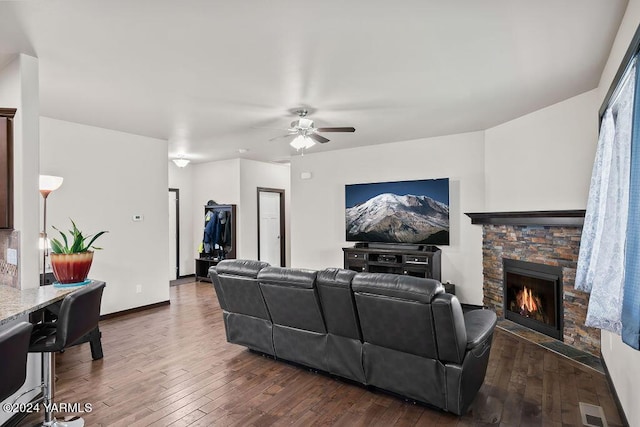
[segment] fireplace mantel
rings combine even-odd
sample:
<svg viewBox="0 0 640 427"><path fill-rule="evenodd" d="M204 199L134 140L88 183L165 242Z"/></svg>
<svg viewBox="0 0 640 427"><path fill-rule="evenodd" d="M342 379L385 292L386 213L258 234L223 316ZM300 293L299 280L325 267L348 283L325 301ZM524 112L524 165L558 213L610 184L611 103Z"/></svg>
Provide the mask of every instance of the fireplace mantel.
<svg viewBox="0 0 640 427"><path fill-rule="evenodd" d="M471 224L492 225L507 225L530 226L582 226L584 222L585 210L555 210L553 211L531 211L509 212L496 212L464 213L471 218Z"/></svg>

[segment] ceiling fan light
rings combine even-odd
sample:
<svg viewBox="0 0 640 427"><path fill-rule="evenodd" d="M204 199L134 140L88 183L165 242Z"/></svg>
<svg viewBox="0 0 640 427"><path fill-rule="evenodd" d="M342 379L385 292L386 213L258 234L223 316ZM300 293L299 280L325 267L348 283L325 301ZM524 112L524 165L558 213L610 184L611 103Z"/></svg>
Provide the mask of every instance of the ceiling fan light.
<svg viewBox="0 0 640 427"><path fill-rule="evenodd" d="M309 119L305 118L300 118L298 122L299 127L303 129L308 129L313 127L313 121Z"/></svg>
<svg viewBox="0 0 640 427"><path fill-rule="evenodd" d="M298 119L291 122L291 129L295 130L302 129L306 130L307 129L312 129L314 124L313 120L302 117Z"/></svg>
<svg viewBox="0 0 640 427"><path fill-rule="evenodd" d="M303 149L307 149L315 145L315 141L312 140L312 139L302 135L298 135L295 139L290 142L290 145L297 150Z"/></svg>
<svg viewBox="0 0 640 427"><path fill-rule="evenodd" d="M173 161L176 165L178 167L182 168L186 167L190 160L183 158L179 158L177 159L173 159Z"/></svg>

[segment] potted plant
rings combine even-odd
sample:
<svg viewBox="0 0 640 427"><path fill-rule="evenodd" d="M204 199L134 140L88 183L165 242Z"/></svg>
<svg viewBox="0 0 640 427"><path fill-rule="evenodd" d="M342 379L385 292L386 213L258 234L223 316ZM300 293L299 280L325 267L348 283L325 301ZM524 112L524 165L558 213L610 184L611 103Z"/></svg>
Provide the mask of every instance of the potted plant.
<svg viewBox="0 0 640 427"><path fill-rule="evenodd" d="M55 276L58 283L63 284L80 283L86 280L89 271L92 263L93 253L90 249L101 250L92 244L102 235L107 231L102 231L93 235L84 236L83 234L77 227L73 220L71 220L73 230L69 230L69 238L65 233L54 227L53 228L61 234L62 241L55 238L51 239L51 265Z"/></svg>

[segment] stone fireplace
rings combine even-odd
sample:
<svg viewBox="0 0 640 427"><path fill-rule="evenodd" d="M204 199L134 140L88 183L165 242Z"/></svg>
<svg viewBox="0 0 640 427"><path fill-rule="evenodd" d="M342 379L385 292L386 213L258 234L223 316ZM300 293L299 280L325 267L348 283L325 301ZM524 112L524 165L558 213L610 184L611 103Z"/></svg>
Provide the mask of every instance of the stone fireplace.
<svg viewBox="0 0 640 427"><path fill-rule="evenodd" d="M474 224L483 224L483 281L484 305L495 311L499 317L514 321L560 340L580 350L599 356L600 352L600 330L584 326L589 295L574 288L575 279L584 211L540 211L534 212L522 212L467 214ZM544 309L537 306L544 305Z"/></svg>

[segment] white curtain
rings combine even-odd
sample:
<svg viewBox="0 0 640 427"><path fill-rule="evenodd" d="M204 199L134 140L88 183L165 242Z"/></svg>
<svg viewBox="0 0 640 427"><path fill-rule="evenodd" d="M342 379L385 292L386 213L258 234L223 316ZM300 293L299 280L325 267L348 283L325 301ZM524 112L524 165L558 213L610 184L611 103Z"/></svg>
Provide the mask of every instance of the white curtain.
<svg viewBox="0 0 640 427"><path fill-rule="evenodd" d="M631 155L631 137L635 80L635 64L628 72L626 80L620 89L617 99L606 111L602 121L582 234L575 286L579 290L591 292L587 314L586 325L603 329L620 334L623 288L624 284L625 240L628 216L630 159Z"/></svg>

